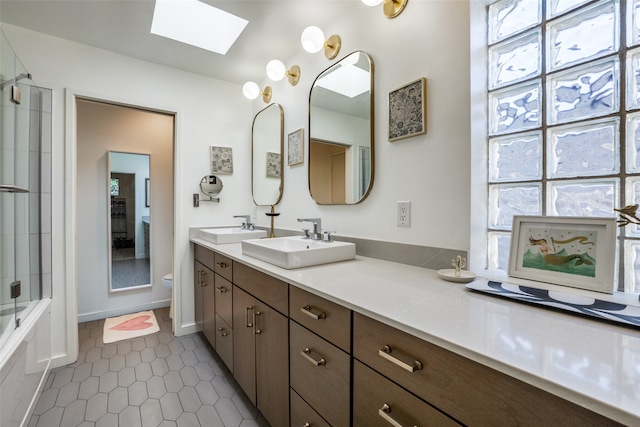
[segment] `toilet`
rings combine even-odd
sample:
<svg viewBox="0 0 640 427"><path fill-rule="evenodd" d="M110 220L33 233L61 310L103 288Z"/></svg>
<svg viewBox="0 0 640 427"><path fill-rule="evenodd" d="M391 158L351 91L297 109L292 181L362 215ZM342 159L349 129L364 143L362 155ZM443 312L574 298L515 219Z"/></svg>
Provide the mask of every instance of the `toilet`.
<svg viewBox="0 0 640 427"><path fill-rule="evenodd" d="M172 287L173 277L172 273L168 273L170 274L166 274L163 278L163 284L170 290L171 294L171 300L170 304L169 317L172 318L173 316L173 300Z"/></svg>

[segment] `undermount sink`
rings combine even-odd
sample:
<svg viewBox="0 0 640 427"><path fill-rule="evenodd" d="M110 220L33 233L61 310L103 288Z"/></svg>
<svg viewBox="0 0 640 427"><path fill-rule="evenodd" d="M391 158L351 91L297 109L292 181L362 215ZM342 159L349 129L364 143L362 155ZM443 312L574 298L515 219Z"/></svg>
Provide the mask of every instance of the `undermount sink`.
<svg viewBox="0 0 640 427"><path fill-rule="evenodd" d="M266 236L267 234L265 230L248 230L237 227L232 228L217 228L199 229L199 237L209 242L216 244L221 244L238 243L247 239L258 239Z"/></svg>
<svg viewBox="0 0 640 427"><path fill-rule="evenodd" d="M355 244L347 242L334 241L328 242L306 239L296 236L254 240L256 239L242 241L242 253L280 267L287 269L291 269L355 259Z"/></svg>

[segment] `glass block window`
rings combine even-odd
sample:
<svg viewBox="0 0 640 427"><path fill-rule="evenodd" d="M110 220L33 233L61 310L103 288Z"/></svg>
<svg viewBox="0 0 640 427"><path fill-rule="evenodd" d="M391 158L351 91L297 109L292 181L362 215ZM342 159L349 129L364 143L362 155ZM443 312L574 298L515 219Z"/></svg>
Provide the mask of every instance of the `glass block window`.
<svg viewBox="0 0 640 427"><path fill-rule="evenodd" d="M487 86L488 130L487 152L488 168L487 268L507 271L513 215L579 216L602 217L618 216L614 209L640 202L640 0L498 0L488 6ZM640 225L619 227L618 254L622 270L618 274L618 289L630 292L640 292Z"/></svg>

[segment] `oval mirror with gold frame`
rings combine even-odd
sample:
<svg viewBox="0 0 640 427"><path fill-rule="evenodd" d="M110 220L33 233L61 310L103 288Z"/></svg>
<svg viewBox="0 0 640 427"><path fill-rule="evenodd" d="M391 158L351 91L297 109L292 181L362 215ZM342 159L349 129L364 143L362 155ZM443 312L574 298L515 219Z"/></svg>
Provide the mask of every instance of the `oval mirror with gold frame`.
<svg viewBox="0 0 640 427"><path fill-rule="evenodd" d="M366 52L357 51L348 55L321 73L314 81L309 95L309 188L312 198L319 204L356 204L362 202L372 189L374 174L373 95L373 61Z"/></svg>
<svg viewBox="0 0 640 427"><path fill-rule="evenodd" d="M282 196L283 186L283 134L284 116L282 108L279 104L271 104L255 115L252 130L252 192L254 203L260 206L268 206L278 204Z"/></svg>

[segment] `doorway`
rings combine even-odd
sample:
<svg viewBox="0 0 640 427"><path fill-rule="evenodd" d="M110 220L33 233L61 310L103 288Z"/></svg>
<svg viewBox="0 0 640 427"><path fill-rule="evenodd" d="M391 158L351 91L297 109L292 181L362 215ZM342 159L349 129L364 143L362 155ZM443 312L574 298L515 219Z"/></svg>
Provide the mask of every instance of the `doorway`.
<svg viewBox="0 0 640 427"><path fill-rule="evenodd" d="M173 270L174 224L174 155L175 115L168 113L93 99L76 98L76 207L76 281L78 321L82 322L169 306L172 297L171 292L163 283L162 278ZM134 265L147 262L146 276L136 278ZM112 269L112 263L118 263L117 268Z"/></svg>

